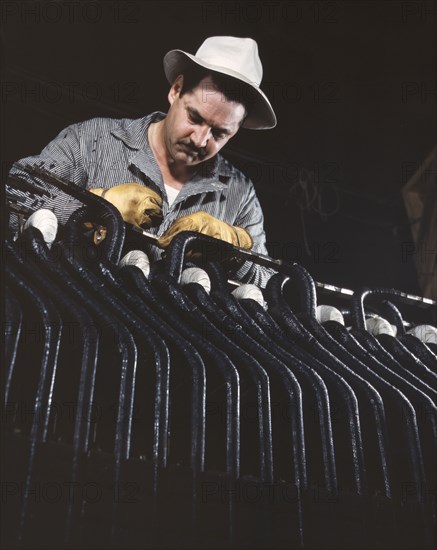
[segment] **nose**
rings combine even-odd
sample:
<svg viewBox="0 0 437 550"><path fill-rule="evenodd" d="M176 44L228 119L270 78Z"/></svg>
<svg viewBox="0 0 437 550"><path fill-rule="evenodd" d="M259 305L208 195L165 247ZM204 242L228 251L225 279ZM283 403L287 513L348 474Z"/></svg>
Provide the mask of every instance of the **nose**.
<svg viewBox="0 0 437 550"><path fill-rule="evenodd" d="M205 125L200 126L200 125L194 128L191 136L191 140L194 146L198 148L204 148L207 144L210 137L211 132L209 127Z"/></svg>

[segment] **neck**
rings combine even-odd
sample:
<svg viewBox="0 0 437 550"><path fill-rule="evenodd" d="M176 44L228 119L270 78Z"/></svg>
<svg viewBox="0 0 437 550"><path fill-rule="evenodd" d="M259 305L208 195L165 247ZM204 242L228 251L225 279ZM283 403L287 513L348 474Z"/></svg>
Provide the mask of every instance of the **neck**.
<svg viewBox="0 0 437 550"><path fill-rule="evenodd" d="M195 169L179 163L175 161L169 156L165 146L164 135L165 123L165 119L158 122L150 124L148 131L148 138L150 146L160 169L165 182L172 186L181 186L189 180L194 173Z"/></svg>

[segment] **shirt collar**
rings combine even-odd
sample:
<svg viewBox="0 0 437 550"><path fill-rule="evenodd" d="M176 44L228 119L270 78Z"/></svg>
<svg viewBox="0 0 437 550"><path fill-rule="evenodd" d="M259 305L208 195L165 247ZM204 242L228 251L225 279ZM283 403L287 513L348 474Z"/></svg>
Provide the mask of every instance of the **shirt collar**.
<svg viewBox="0 0 437 550"><path fill-rule="evenodd" d="M120 139L129 147L133 149L138 150L148 146L147 131L151 123L163 119L166 115L163 113L158 111L139 119L131 120L122 120L115 129L111 130L111 134Z"/></svg>

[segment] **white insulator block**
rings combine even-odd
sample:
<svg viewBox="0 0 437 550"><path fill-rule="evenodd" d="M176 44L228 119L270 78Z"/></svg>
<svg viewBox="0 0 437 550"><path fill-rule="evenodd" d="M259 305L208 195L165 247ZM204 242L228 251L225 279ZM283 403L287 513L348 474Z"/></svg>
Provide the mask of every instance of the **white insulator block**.
<svg viewBox="0 0 437 550"><path fill-rule="evenodd" d="M343 315L340 310L332 306L324 305L319 305L316 309L316 318L319 323L323 323L327 321L336 321L343 325L345 325L344 319Z"/></svg>
<svg viewBox="0 0 437 550"><path fill-rule="evenodd" d="M180 281L182 286L192 283L196 283L202 286L209 295L211 288L211 282L209 277L207 273L203 269L196 267L190 267L183 270Z"/></svg>
<svg viewBox="0 0 437 550"><path fill-rule="evenodd" d="M377 316L366 319L366 328L368 332L375 336L381 334L388 334L392 336L396 336L396 332L393 330L393 326L386 320L378 316Z"/></svg>
<svg viewBox="0 0 437 550"><path fill-rule="evenodd" d="M150 272L150 261L147 255L143 251L139 250L134 250L129 252L121 259L119 263L119 267L123 267L127 265L134 265L140 269L144 274L147 279Z"/></svg>
<svg viewBox="0 0 437 550"><path fill-rule="evenodd" d="M242 284L232 291L232 295L238 300L245 299L250 299L254 300L260 304L266 310L266 305L261 289L255 285L251 284Z"/></svg>
<svg viewBox="0 0 437 550"><path fill-rule="evenodd" d="M29 227L34 227L40 230L47 245L50 247L55 240L58 228L58 221L55 215L51 210L45 209L39 209L30 216L25 223L24 228L25 229Z"/></svg>
<svg viewBox="0 0 437 550"><path fill-rule="evenodd" d="M419 325L408 331L408 333L416 337L420 340L425 343L430 343L437 344L437 328L431 325Z"/></svg>

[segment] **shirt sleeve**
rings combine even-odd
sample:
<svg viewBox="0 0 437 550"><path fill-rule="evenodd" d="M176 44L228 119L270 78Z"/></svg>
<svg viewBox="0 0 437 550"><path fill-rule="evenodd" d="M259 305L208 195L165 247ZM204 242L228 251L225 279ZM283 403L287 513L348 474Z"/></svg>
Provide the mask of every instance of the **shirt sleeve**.
<svg viewBox="0 0 437 550"><path fill-rule="evenodd" d="M39 155L31 156L21 159L20 164L43 168L54 174L72 182L85 189L88 178L83 163L80 142L80 123L69 126L60 132L58 136L45 147ZM8 175L18 177L31 185L32 190L12 179L6 182L6 196L9 201L34 211L43 207L53 211L61 223L65 223L72 212L81 206L80 202L53 186L44 182L41 178L32 176L13 166ZM12 226L15 221L11 220Z"/></svg>
<svg viewBox="0 0 437 550"><path fill-rule="evenodd" d="M264 227L264 218L261 206L255 192L254 186L251 180L247 179L246 184L247 192L240 211L235 221L234 225L241 227L247 230L253 239L253 244L252 251L262 254L268 255L266 244L266 237ZM245 262L236 273L237 278L244 283L250 283L264 288L268 280L275 272L274 270L251 262Z"/></svg>

